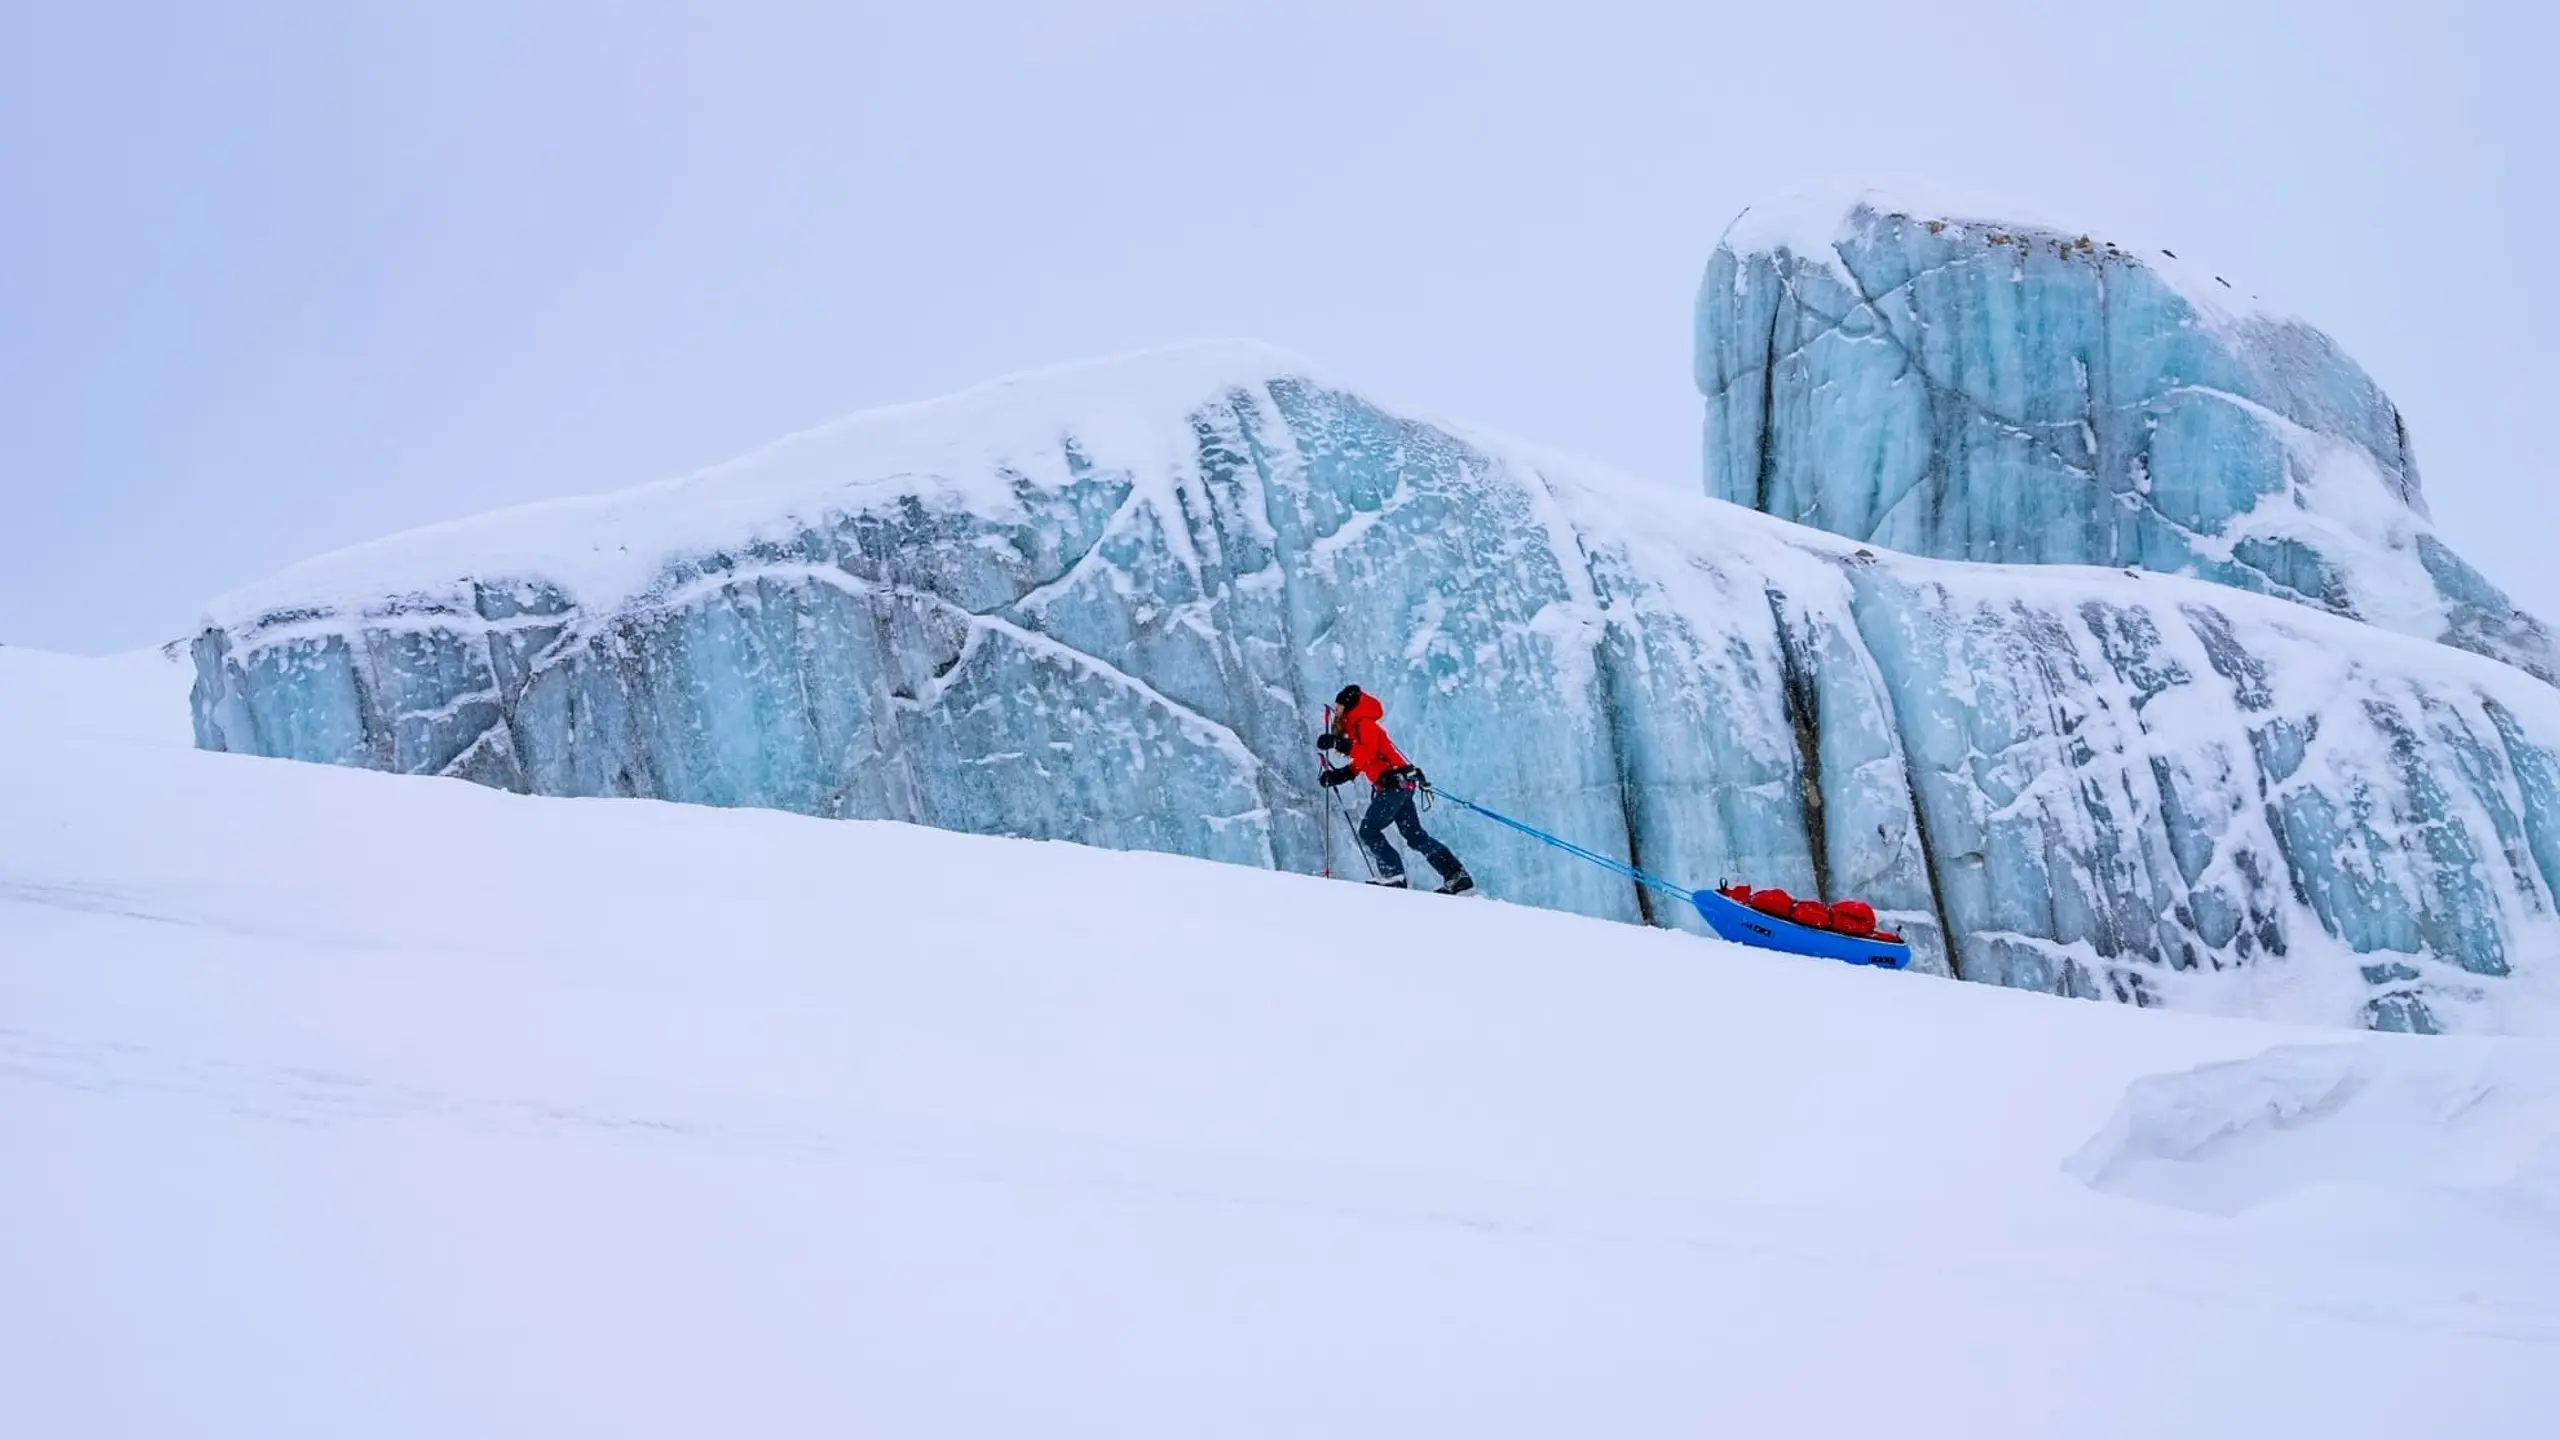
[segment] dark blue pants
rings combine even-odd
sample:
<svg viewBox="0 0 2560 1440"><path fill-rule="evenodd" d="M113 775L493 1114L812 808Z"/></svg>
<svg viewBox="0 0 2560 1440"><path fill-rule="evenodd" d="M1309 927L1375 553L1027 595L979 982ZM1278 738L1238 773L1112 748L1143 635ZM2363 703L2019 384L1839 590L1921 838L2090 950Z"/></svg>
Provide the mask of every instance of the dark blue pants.
<svg viewBox="0 0 2560 1440"><path fill-rule="evenodd" d="M1377 788L1356 833L1382 878L1402 878L1405 868L1401 857L1385 836L1390 825L1398 831L1407 846L1425 859L1445 882L1464 869L1455 855L1423 829L1416 813L1415 791L1400 787Z"/></svg>

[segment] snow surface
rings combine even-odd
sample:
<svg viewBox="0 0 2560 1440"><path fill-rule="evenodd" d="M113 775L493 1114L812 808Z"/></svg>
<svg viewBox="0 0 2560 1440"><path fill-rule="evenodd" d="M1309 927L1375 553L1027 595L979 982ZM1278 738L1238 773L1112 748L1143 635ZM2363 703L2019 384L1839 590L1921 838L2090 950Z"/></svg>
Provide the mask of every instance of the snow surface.
<svg viewBox="0 0 2560 1440"><path fill-rule="evenodd" d="M2538 1433L2560 1402L2560 1053L2538 1041L2366 1037L2109 1006L1784 958L1672 933L1153 855L642 801L568 800L65 733L66 671L18 655L0 674L0 1384L13 1434L118 1437L638 1435L2323 1436Z"/></svg>
<svg viewBox="0 0 2560 1440"><path fill-rule="evenodd" d="M2021 198L1917 177L1834 176L1811 179L1783 188L1745 208L1720 236L1720 245L1740 253L1788 251L1803 260L1841 269L1837 245L1853 233L1860 210L1989 231L2038 231L2056 237L2095 236L2137 260L2208 317L2228 321L2256 316L2279 321L2293 317L2272 309L2193 252L2184 254L2110 224L2099 233Z"/></svg>
<svg viewBox="0 0 2560 1440"><path fill-rule="evenodd" d="M109 743L184 746L192 743L192 729L187 720L188 694L196 673L183 644L100 658L72 656L0 644L0 684L15 715L11 742L44 751L74 740Z"/></svg>

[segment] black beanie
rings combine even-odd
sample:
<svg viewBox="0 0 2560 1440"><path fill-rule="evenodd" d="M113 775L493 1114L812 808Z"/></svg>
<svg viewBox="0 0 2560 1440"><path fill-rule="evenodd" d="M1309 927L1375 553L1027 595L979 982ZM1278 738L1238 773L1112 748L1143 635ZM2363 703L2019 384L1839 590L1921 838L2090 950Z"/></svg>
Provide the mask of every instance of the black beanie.
<svg viewBox="0 0 2560 1440"><path fill-rule="evenodd" d="M1347 710L1355 706L1363 697L1363 693L1357 685L1346 685L1336 696L1335 704L1338 709Z"/></svg>

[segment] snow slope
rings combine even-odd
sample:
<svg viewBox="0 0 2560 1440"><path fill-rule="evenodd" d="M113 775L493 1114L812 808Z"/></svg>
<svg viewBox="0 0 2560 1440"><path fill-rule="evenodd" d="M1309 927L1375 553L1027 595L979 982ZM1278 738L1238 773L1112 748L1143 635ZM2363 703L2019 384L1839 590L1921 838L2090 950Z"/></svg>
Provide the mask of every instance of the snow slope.
<svg viewBox="0 0 2560 1440"><path fill-rule="evenodd" d="M45 754L73 741L170 746L189 744L193 738L186 712L195 672L182 645L102 658L71 656L0 644L0 692L10 710L9 743Z"/></svg>
<svg viewBox="0 0 2560 1440"><path fill-rule="evenodd" d="M2540 1041L2345 1036L1812 964L1657 930L1157 855L641 801L526 798L479 787L72 734L15 659L0 670L0 1383L13 1434L103 1436L485 1435L2206 1436L2532 1434L2560 1404L2560 1056Z"/></svg>

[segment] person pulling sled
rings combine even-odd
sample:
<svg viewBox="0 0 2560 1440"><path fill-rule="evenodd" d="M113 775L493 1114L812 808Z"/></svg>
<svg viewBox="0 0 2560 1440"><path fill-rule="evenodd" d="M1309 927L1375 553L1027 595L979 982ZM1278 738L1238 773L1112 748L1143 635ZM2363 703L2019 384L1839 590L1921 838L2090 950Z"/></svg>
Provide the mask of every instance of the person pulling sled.
<svg viewBox="0 0 2560 1440"><path fill-rule="evenodd" d="M1358 839L1374 863L1375 874L1369 884L1408 889L1403 859L1385 835L1389 827L1396 828L1407 846L1425 859L1443 880L1436 893L1458 895L1473 891L1474 881L1454 853L1423 829L1416 810L1416 796L1427 784L1422 771L1402 757L1382 726L1383 707L1378 699L1349 684L1337 696L1327 729L1316 741L1320 755L1340 754L1345 763L1323 769L1318 781L1330 790L1358 775L1370 781L1373 794L1364 818L1356 827Z"/></svg>

